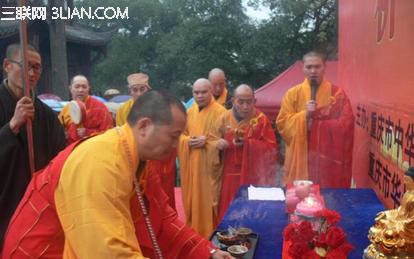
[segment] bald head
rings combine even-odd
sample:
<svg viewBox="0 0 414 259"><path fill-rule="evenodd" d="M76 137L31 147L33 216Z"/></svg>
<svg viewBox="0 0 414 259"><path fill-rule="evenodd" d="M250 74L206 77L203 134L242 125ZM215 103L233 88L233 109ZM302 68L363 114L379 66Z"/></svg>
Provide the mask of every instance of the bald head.
<svg viewBox="0 0 414 259"><path fill-rule="evenodd" d="M87 78L85 76L81 75L77 75L72 78L70 86L70 90L72 97L73 100L80 100L84 102L85 102L89 94L90 88L89 82Z"/></svg>
<svg viewBox="0 0 414 259"><path fill-rule="evenodd" d="M222 94L224 90L227 86L226 83L226 79L225 74L223 70L219 68L213 68L209 73L209 74L208 78L212 85L212 88L213 94L216 99Z"/></svg>
<svg viewBox="0 0 414 259"><path fill-rule="evenodd" d="M195 101L200 108L202 108L206 106L210 103L212 96L212 85L209 80L208 80L204 78L200 78L195 81L192 88L193 90L193 96Z"/></svg>
<svg viewBox="0 0 414 259"><path fill-rule="evenodd" d="M249 118L253 116L255 112L254 108L255 104L255 99L253 90L250 86L246 84L242 84L237 87L234 91L233 103L233 107L237 113L240 118L245 119Z"/></svg>
<svg viewBox="0 0 414 259"><path fill-rule="evenodd" d="M245 84L241 84L234 90L233 95L234 96L236 97L240 95L243 96L249 96L253 98L254 98L254 92L252 88L249 85Z"/></svg>

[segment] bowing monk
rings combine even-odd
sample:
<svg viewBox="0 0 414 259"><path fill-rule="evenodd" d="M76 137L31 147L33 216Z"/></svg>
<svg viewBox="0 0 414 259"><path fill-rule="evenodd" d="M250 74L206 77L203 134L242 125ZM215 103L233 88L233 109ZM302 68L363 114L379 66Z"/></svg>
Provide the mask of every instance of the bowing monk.
<svg viewBox="0 0 414 259"><path fill-rule="evenodd" d="M67 104L62 110L59 115L59 119L66 130L66 136L69 144L90 135L103 132L108 129L113 127L112 117L107 107L100 101L89 95L90 87L88 79L82 75L77 75L72 78L69 88L73 99L82 102L85 107L85 113L80 124L76 124L72 121L70 113L70 104Z"/></svg>
<svg viewBox="0 0 414 259"><path fill-rule="evenodd" d="M324 78L325 66L325 58L322 54L315 52L308 52L303 59L303 69L306 76L304 82L288 90L282 101L281 108L276 121L277 127L287 146L286 150L284 183L288 183L298 179L308 179L323 187L331 187L346 188L350 187L352 174L351 169L352 163L353 129L354 118L349 100L343 89L331 83Z"/></svg>
<svg viewBox="0 0 414 259"><path fill-rule="evenodd" d="M204 237L208 237L215 227L218 213L218 201L220 192L221 180L221 171L219 157L214 138L211 134L213 131L216 120L225 111L224 107L216 102L212 95L212 84L206 79L200 78L193 85L193 94L195 102L188 111L188 119L187 126L181 137L178 152L180 164L183 204L188 224Z"/></svg>
<svg viewBox="0 0 414 259"><path fill-rule="evenodd" d="M222 151L223 169L222 184L219 209L219 218L222 218L233 198L241 185L250 184L261 186L276 186L276 141L274 131L268 118L259 110L255 106L255 99L253 90L250 86L243 84L235 89L232 102L233 108L223 113L216 122L216 130L214 134L219 139L217 143L217 148Z"/></svg>
<svg viewBox="0 0 414 259"><path fill-rule="evenodd" d="M152 175L144 170L146 159L164 159L177 146L179 138L186 125L186 116L185 109L179 100L167 94L151 91L144 95L135 102L128 117L128 123L120 127L111 129L102 134L83 141L74 143L61 152L45 169L34 176L8 227L3 252L2 259L27 258L164 258L170 259L203 258L225 259L232 258L228 253L214 248L212 244L183 223L179 221L176 212L168 205L167 196L159 187L159 179L157 174Z"/></svg>
<svg viewBox="0 0 414 259"><path fill-rule="evenodd" d="M3 61L3 71L6 73L4 81L0 84L0 255L3 241L3 237L10 219L24 194L25 190L31 179L31 173L28 152L28 142L26 130L26 125L27 121L32 120L32 124L34 159L35 170L39 170L48 164L51 159L56 156L58 152L64 148L66 143L63 128L53 110L37 98L24 97L22 78L23 71L22 66L22 52L20 48L20 44L12 44L7 47L5 58ZM26 55L28 63L28 82L30 88L33 92L41 76L42 70L42 60L40 54L34 47L29 45L27 49Z"/></svg>
<svg viewBox="0 0 414 259"><path fill-rule="evenodd" d="M151 172L159 174L161 182L160 182L163 189L169 198L169 203L171 207L175 209L175 200L174 191L176 176L176 159L177 153L176 148L168 157L160 161L156 160L151 160L146 163L146 169L151 171ZM132 97L119 108L117 112L116 118L116 122L117 126L121 126L125 124L127 117L134 102L137 98L145 93L151 89L149 82L149 78L147 74L141 73L134 73L127 77L128 84L128 88Z"/></svg>

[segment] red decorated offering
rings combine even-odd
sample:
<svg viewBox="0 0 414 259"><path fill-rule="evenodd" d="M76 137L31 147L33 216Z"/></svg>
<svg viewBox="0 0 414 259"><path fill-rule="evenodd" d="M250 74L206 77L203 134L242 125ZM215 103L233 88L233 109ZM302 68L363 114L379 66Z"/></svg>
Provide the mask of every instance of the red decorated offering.
<svg viewBox="0 0 414 259"><path fill-rule="evenodd" d="M325 258L346 259L349 253L353 248L351 244L347 242L345 233L342 228L336 226L340 219L340 215L335 211L323 209L314 214L314 216L319 218L320 224L316 230L310 221L303 221L290 223L284 230L283 259L320 259Z"/></svg>

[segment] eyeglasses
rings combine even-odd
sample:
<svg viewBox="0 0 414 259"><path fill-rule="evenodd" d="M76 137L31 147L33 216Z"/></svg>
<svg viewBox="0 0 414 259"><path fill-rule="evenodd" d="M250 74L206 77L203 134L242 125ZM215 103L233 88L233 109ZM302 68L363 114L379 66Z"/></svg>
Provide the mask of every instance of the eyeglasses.
<svg viewBox="0 0 414 259"><path fill-rule="evenodd" d="M28 67L28 71L32 70L35 74L41 74L42 70L42 66L39 64L30 64L29 62ZM19 65L22 69L23 65L21 61L18 61L10 59L8 60L12 63L14 63L18 65Z"/></svg>

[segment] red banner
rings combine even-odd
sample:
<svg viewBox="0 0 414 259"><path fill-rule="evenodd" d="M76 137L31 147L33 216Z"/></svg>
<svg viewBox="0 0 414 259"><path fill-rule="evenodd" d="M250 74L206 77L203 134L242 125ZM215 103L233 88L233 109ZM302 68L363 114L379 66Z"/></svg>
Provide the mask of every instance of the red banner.
<svg viewBox="0 0 414 259"><path fill-rule="evenodd" d="M353 158L353 176L356 187L373 187L382 201L389 207L398 206L404 191L404 185L402 180L404 171L410 165L414 167L414 75L412 71L414 66L414 15L414 2L410 0L339 0L339 82L350 97L356 119Z"/></svg>

